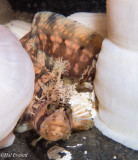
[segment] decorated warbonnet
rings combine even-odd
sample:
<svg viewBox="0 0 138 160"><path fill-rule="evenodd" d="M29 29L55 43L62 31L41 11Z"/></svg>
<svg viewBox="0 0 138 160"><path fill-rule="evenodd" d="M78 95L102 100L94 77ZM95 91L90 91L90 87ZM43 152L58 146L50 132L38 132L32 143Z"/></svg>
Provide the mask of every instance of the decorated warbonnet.
<svg viewBox="0 0 138 160"><path fill-rule="evenodd" d="M61 139L67 139L69 136L72 130L87 130L93 126L92 115L90 109L92 107L92 103L87 103L90 107L83 105L74 104L74 106L71 106L70 101L72 95L76 94L76 98L78 98L76 88L76 83L81 86L83 86L83 83L87 81L91 82L94 77L95 73L95 63L97 59L97 55L101 49L101 45L103 38L102 36L93 30L75 21L58 14L50 12L40 12L35 15L31 28L31 31L28 33L20 40L23 46L30 56L32 60L34 65L35 75L35 86L34 97L32 101L26 111L22 120L24 121L23 125L18 127L17 131L22 132L29 129L35 129L39 133L41 137L51 141L55 141ZM87 89L92 91L92 88Z"/></svg>

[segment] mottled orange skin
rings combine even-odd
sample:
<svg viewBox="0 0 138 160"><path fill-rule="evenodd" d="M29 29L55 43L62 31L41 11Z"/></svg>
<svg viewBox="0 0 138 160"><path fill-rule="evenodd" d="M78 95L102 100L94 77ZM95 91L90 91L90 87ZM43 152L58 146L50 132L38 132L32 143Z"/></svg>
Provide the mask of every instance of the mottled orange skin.
<svg viewBox="0 0 138 160"><path fill-rule="evenodd" d="M66 74L66 76L78 78L82 77L82 74L85 74L88 68L88 67L92 66L92 62L96 55L100 52L101 46L103 39L103 37L97 33L93 31L87 27L80 24L74 21L70 20L63 16L50 12L41 12L36 14L34 19L32 25L31 31L24 37L20 40L23 46L27 51L30 55L33 60L37 55L38 50L44 51L47 56L52 56L56 58L61 57L63 57L63 60L67 60L69 62L69 66L68 71ZM89 76L90 77L94 78L94 74L92 71ZM33 42L30 47L28 40L29 41L33 41ZM32 55L32 47L34 52ZM46 64L47 69L48 68L48 64Z"/></svg>

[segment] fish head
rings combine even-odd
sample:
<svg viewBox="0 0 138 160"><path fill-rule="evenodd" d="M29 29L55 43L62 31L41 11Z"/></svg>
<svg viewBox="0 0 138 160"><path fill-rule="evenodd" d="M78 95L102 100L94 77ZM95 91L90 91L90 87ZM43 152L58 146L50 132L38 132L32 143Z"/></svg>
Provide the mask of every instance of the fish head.
<svg viewBox="0 0 138 160"><path fill-rule="evenodd" d="M47 140L52 141L56 141L62 139L67 139L69 136L71 132L72 124L72 112L71 107L67 106L68 105L64 105L49 103L44 103L39 109L36 113L34 120L34 127L40 135L42 137Z"/></svg>

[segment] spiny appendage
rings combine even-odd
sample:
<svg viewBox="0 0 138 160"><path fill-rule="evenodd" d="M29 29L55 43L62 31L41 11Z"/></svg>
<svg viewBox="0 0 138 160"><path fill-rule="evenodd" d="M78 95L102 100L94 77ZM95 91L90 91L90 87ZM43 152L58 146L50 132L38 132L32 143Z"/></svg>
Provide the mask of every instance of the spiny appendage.
<svg viewBox="0 0 138 160"><path fill-rule="evenodd" d="M42 66L42 62L39 62L38 58L37 57L37 61L34 66L35 70L36 77L35 80L35 96L38 98L48 97L46 98L50 101L57 101L62 103L66 103L68 97L64 94L66 86L63 84L63 80L61 79L61 75L66 72L67 72L67 67L68 65L66 61L63 62L60 58L58 59L54 62L50 72L45 66ZM52 56L51 58L51 62L48 63L52 63ZM41 53L43 54L42 51ZM42 57L41 55L40 57Z"/></svg>
<svg viewBox="0 0 138 160"><path fill-rule="evenodd" d="M69 63L68 72L69 70L68 75L74 77L79 77L86 71L88 66L91 66L92 60L94 55L100 52L103 37L93 31L85 26L82 25L74 21L70 20L65 17L61 15L50 12L39 12L41 13L37 13L33 21L32 28L32 30L29 37L35 39L35 46L37 50L39 50L44 51L46 55L57 57L55 58L62 57L63 57L63 60L67 60Z"/></svg>

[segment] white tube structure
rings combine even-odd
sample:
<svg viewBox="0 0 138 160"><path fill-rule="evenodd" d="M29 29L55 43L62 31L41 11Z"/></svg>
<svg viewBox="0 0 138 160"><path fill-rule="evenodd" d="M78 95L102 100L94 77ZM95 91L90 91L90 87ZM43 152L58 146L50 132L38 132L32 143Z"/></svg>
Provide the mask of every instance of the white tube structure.
<svg viewBox="0 0 138 160"><path fill-rule="evenodd" d="M103 134L116 141L126 146L135 150L138 150L138 0L129 1L131 0L107 0L107 15L108 37L103 42L101 52L100 52L96 68L96 76L94 82L94 87L96 95L99 101L99 106L98 113L94 120L95 121L95 125Z"/></svg>

